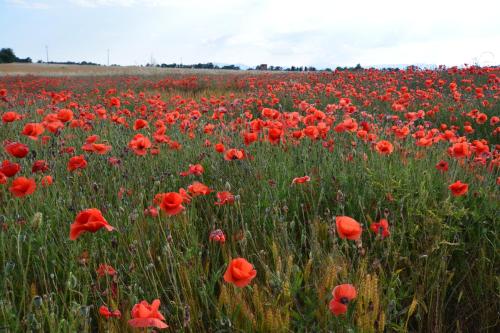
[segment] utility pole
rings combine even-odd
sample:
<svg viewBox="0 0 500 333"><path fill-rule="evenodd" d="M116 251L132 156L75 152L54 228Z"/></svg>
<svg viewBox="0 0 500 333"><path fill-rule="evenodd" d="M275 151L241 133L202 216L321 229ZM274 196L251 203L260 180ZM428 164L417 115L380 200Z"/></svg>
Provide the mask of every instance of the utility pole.
<svg viewBox="0 0 500 333"><path fill-rule="evenodd" d="M48 63L49 62L48 47L49 46L45 45L46 53L46 62Z"/></svg>
<svg viewBox="0 0 500 333"><path fill-rule="evenodd" d="M110 51L108 47L107 52L107 65L109 68L109 65Z"/></svg>

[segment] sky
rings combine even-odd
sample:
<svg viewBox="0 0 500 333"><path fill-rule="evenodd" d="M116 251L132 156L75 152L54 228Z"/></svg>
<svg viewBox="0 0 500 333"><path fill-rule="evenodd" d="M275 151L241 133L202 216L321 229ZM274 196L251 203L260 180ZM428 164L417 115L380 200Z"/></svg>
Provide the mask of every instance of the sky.
<svg viewBox="0 0 500 333"><path fill-rule="evenodd" d="M11 47L19 58L31 57L33 61L46 60L46 45L50 61L90 61L106 65L108 48L111 64L128 65L144 65L152 60L156 63L179 63L188 64L208 62L254 66L261 64L285 66L314 66L318 68L361 65L366 66L425 64L450 66L477 63L481 65L500 64L500 0L477 0L473 1L451 0L329 0L201 0L33 0L0 0L0 47Z"/></svg>

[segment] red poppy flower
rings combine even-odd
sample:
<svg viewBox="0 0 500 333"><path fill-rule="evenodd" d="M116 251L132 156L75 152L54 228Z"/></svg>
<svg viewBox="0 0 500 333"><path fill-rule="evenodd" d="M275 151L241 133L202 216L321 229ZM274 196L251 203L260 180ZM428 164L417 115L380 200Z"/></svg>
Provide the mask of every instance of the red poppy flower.
<svg viewBox="0 0 500 333"><path fill-rule="evenodd" d="M57 114L57 119L63 123L71 121L73 118L73 113L71 110L67 109L61 109Z"/></svg>
<svg viewBox="0 0 500 333"><path fill-rule="evenodd" d="M150 140L148 138L141 134L136 134L138 135L135 135L131 141L130 141L128 146L133 150L136 155L143 156L147 154L147 149L151 148L152 145Z"/></svg>
<svg viewBox="0 0 500 333"><path fill-rule="evenodd" d="M71 157L68 163L67 169L71 172L78 169L85 169L87 165L87 161L85 159L83 155L81 155L77 156Z"/></svg>
<svg viewBox="0 0 500 333"><path fill-rule="evenodd" d="M144 210L144 215L147 216L156 217L158 216L158 212L157 208L153 206L150 206Z"/></svg>
<svg viewBox="0 0 500 333"><path fill-rule="evenodd" d="M468 184L464 183L463 183L459 180L452 184L448 187L451 191L454 197L455 196L461 196L465 195L468 191Z"/></svg>
<svg viewBox="0 0 500 333"><path fill-rule="evenodd" d="M223 144L222 143L218 143L214 145L214 149L219 153L223 153L225 150L225 148Z"/></svg>
<svg viewBox="0 0 500 333"><path fill-rule="evenodd" d="M224 275L224 281L232 283L236 286L241 288L247 286L256 275L257 273L252 264L249 263L246 259L242 258L236 258L231 261Z"/></svg>
<svg viewBox="0 0 500 333"><path fill-rule="evenodd" d="M93 146L92 144L96 143L99 139L100 137L97 135L91 135L85 140L85 144L82 146L82 150L89 152L92 152L93 150Z"/></svg>
<svg viewBox="0 0 500 333"><path fill-rule="evenodd" d="M196 165L189 165L189 169L187 171L183 172L180 173L180 175L184 177L190 175L194 175L199 176L203 174L204 173L204 169L202 165L198 164L194 164Z"/></svg>
<svg viewBox="0 0 500 333"><path fill-rule="evenodd" d="M92 151L100 155L103 155L110 151L112 147L109 145L108 145L101 143L94 143L90 146L92 146Z"/></svg>
<svg viewBox="0 0 500 333"><path fill-rule="evenodd" d="M19 172L21 168L19 164L10 162L9 160L4 160L0 166L0 172L2 172L7 178L13 177Z"/></svg>
<svg viewBox="0 0 500 333"><path fill-rule="evenodd" d="M232 160L239 160L244 159L245 155L244 151L242 150L234 149L231 149L227 150L224 156L224 159L229 161Z"/></svg>
<svg viewBox="0 0 500 333"><path fill-rule="evenodd" d="M388 237L390 234L388 221L385 219L381 219L380 221L376 223L372 223L370 226L370 228L374 233L382 235L383 238Z"/></svg>
<svg viewBox="0 0 500 333"><path fill-rule="evenodd" d="M13 122L17 120L21 119L21 117L18 113L14 112L7 112L2 115L2 120L4 123L8 123Z"/></svg>
<svg viewBox="0 0 500 333"><path fill-rule="evenodd" d="M226 204L233 204L235 200L235 198L233 194L229 192L225 191L223 192L217 192L216 196L218 200L215 204L216 205L220 206Z"/></svg>
<svg viewBox="0 0 500 333"><path fill-rule="evenodd" d="M442 160L435 165L436 169L442 172L444 172L448 171L449 166L447 162Z"/></svg>
<svg viewBox="0 0 500 333"><path fill-rule="evenodd" d="M476 122L479 124L483 124L487 121L488 117L486 114L482 113L480 113L476 118Z"/></svg>
<svg viewBox="0 0 500 333"><path fill-rule="evenodd" d="M384 140L380 141L375 145L375 147L376 151L381 154L384 155L388 155L392 153L394 149L393 145L388 141Z"/></svg>
<svg viewBox="0 0 500 333"><path fill-rule="evenodd" d="M337 232L340 238L344 239L346 238L350 240L356 240L360 239L362 231L362 227L357 221L350 217L344 216L336 216L336 222Z"/></svg>
<svg viewBox="0 0 500 333"><path fill-rule="evenodd" d="M304 177L299 177L295 178L292 180L292 184L303 184L310 181L310 177L308 176L302 176Z"/></svg>
<svg viewBox="0 0 500 333"><path fill-rule="evenodd" d="M453 144L448 151L451 156L459 159L469 157L472 153L467 142L461 142Z"/></svg>
<svg viewBox="0 0 500 333"><path fill-rule="evenodd" d="M297 130L292 132L292 136L293 138L298 140L302 138L304 136L304 132L301 130Z"/></svg>
<svg viewBox="0 0 500 333"><path fill-rule="evenodd" d="M212 231L209 236L209 240L215 242L221 243L221 244L225 243L226 239L224 232L220 229L215 229L217 230Z"/></svg>
<svg viewBox="0 0 500 333"><path fill-rule="evenodd" d="M27 123L24 127L22 132L20 133L23 135L27 136L31 139L36 141L41 134L45 131L45 129L43 125L38 123Z"/></svg>
<svg viewBox="0 0 500 333"><path fill-rule="evenodd" d="M121 162L121 160L115 157L111 157L109 158L108 159L108 163L113 166L116 166L120 164Z"/></svg>
<svg viewBox="0 0 500 333"><path fill-rule="evenodd" d="M10 142L5 145L4 148L9 155L19 158L23 158L28 154L29 150L28 146L24 144L17 142Z"/></svg>
<svg viewBox="0 0 500 333"><path fill-rule="evenodd" d="M103 277L107 275L109 276L113 276L117 274L117 272L112 266L105 264L99 264L99 266L96 272L98 276L99 277Z"/></svg>
<svg viewBox="0 0 500 333"><path fill-rule="evenodd" d="M174 192L170 192L166 193L163 193L158 195L160 200L159 206L166 214L171 216L174 215L178 214L184 210L184 206L182 206L183 201L183 197L178 193Z"/></svg>
<svg viewBox="0 0 500 333"><path fill-rule="evenodd" d="M204 133L212 135L215 128L215 125L211 124L208 124L204 126Z"/></svg>
<svg viewBox="0 0 500 333"><path fill-rule="evenodd" d="M121 312L118 310L110 311L109 308L104 305L99 308L99 314L107 319L114 317L116 318L120 318L121 316Z"/></svg>
<svg viewBox="0 0 500 333"><path fill-rule="evenodd" d="M187 191L194 197L202 195L208 195L210 192L211 194L211 189L209 187L202 183L198 182L194 182L194 183L188 186Z"/></svg>
<svg viewBox="0 0 500 333"><path fill-rule="evenodd" d="M262 117L267 118L274 118L278 116L279 114L280 113L276 110L269 108L263 108L261 112L262 116Z"/></svg>
<svg viewBox="0 0 500 333"><path fill-rule="evenodd" d="M283 130L279 128L275 127L271 128L270 127L268 134L268 139L270 143L274 144L278 144L280 141L283 134Z"/></svg>
<svg viewBox="0 0 500 333"><path fill-rule="evenodd" d="M62 155L64 153L69 155L74 154L75 150L75 147L69 146L70 147L65 147L61 148L60 152L61 152Z"/></svg>
<svg viewBox="0 0 500 333"><path fill-rule="evenodd" d="M409 127L405 126L401 128L394 128L394 132L395 136L399 139L403 139L407 137L409 135L410 131Z"/></svg>
<svg viewBox="0 0 500 333"><path fill-rule="evenodd" d="M147 301L143 301L139 303L134 305L132 309L131 314L132 319L128 321L129 325L135 328L139 328L154 327L160 329L168 328L169 327L164 321L165 319L162 314L158 311L160 306L160 300L156 299L150 305Z"/></svg>
<svg viewBox="0 0 500 333"><path fill-rule="evenodd" d="M183 147L182 146L179 142L175 141L170 141L168 144L170 149L175 150L179 150Z"/></svg>
<svg viewBox="0 0 500 333"><path fill-rule="evenodd" d="M342 284L335 287L332 292L333 298L329 304L329 308L332 313L337 316L343 314L347 313L347 306L350 301L356 298L357 292L354 286L350 284Z"/></svg>
<svg viewBox="0 0 500 333"><path fill-rule="evenodd" d="M115 97L111 97L109 103L110 106L116 106L114 107L119 108L121 106L121 102L119 98Z"/></svg>
<svg viewBox="0 0 500 333"><path fill-rule="evenodd" d="M82 233L87 232L95 233L102 228L104 228L108 231L113 231L114 229L106 220L103 216L100 210L95 208L91 208L82 211L77 215L75 221L71 224L70 229L70 240L76 240Z"/></svg>
<svg viewBox="0 0 500 333"><path fill-rule="evenodd" d="M350 132L356 132L358 128L358 125L355 119L350 118L346 118L348 119L343 120L343 122L336 126L334 130L337 132L349 131Z"/></svg>
<svg viewBox="0 0 500 333"><path fill-rule="evenodd" d="M32 173L40 172L43 173L48 171L49 169L49 167L46 161L42 160L38 160L34 162L32 168Z"/></svg>
<svg viewBox="0 0 500 333"><path fill-rule="evenodd" d="M53 133L57 133L60 129L64 128L64 124L61 121L57 120L56 121L52 121L45 124L46 129L50 132Z"/></svg>
<svg viewBox="0 0 500 333"><path fill-rule="evenodd" d="M243 132L244 144L248 146L249 145L254 142L257 141L258 137L258 134L254 132L245 132L244 134Z"/></svg>
<svg viewBox="0 0 500 333"><path fill-rule="evenodd" d="M147 128L148 126L148 122L145 120L141 119L137 119L134 124L133 129L137 131L138 130L143 128Z"/></svg>
<svg viewBox="0 0 500 333"><path fill-rule="evenodd" d="M52 185L53 181L53 177L49 175L45 176L41 179L41 184L43 187L47 187L51 185Z"/></svg>
<svg viewBox="0 0 500 333"><path fill-rule="evenodd" d="M16 197L23 197L27 195L29 195L35 192L36 188L36 183L34 179L32 179L24 177L17 177L12 183L9 189L10 192Z"/></svg>
<svg viewBox="0 0 500 333"><path fill-rule="evenodd" d="M489 153L489 148L488 144L486 140L473 140L471 147L472 150L476 155L487 154Z"/></svg>
<svg viewBox="0 0 500 333"><path fill-rule="evenodd" d="M368 133L367 131L363 130L358 130L356 136L357 134L357 137L363 140L366 140Z"/></svg>

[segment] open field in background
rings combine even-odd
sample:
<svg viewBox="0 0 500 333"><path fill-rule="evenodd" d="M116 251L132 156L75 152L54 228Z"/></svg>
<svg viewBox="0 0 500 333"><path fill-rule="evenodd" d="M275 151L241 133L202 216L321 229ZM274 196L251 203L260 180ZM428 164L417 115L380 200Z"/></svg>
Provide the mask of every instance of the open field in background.
<svg viewBox="0 0 500 333"><path fill-rule="evenodd" d="M196 69L172 68L145 67L137 66L104 66L82 65L68 65L46 64L34 64L13 63L9 64L0 64L0 76L15 75L61 76L78 76L135 75L160 75L177 74L204 75L223 74L227 75L234 74L242 75L246 74L258 75L262 73L258 71L232 70Z"/></svg>
<svg viewBox="0 0 500 333"><path fill-rule="evenodd" d="M329 73L255 73L221 71L221 75L150 68L43 67L1 65L0 72L19 73L38 71L36 76L7 76L0 78L0 327L7 332L136 332L142 324L182 332L496 332L499 322L499 281L500 121L500 69L491 68L391 71L364 70Z"/></svg>

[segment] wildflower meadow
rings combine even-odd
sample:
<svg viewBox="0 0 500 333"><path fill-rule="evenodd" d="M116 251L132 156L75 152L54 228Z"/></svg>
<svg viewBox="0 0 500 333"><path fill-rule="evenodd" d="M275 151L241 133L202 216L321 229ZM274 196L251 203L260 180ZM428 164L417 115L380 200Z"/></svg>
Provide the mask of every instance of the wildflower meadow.
<svg viewBox="0 0 500 333"><path fill-rule="evenodd" d="M291 73L277 72L177 73L148 75L82 76L3 76L0 80L0 332L18 332L495 332L499 325L500 103L500 69L496 67L440 67L434 70L417 69L391 70L364 69Z"/></svg>

